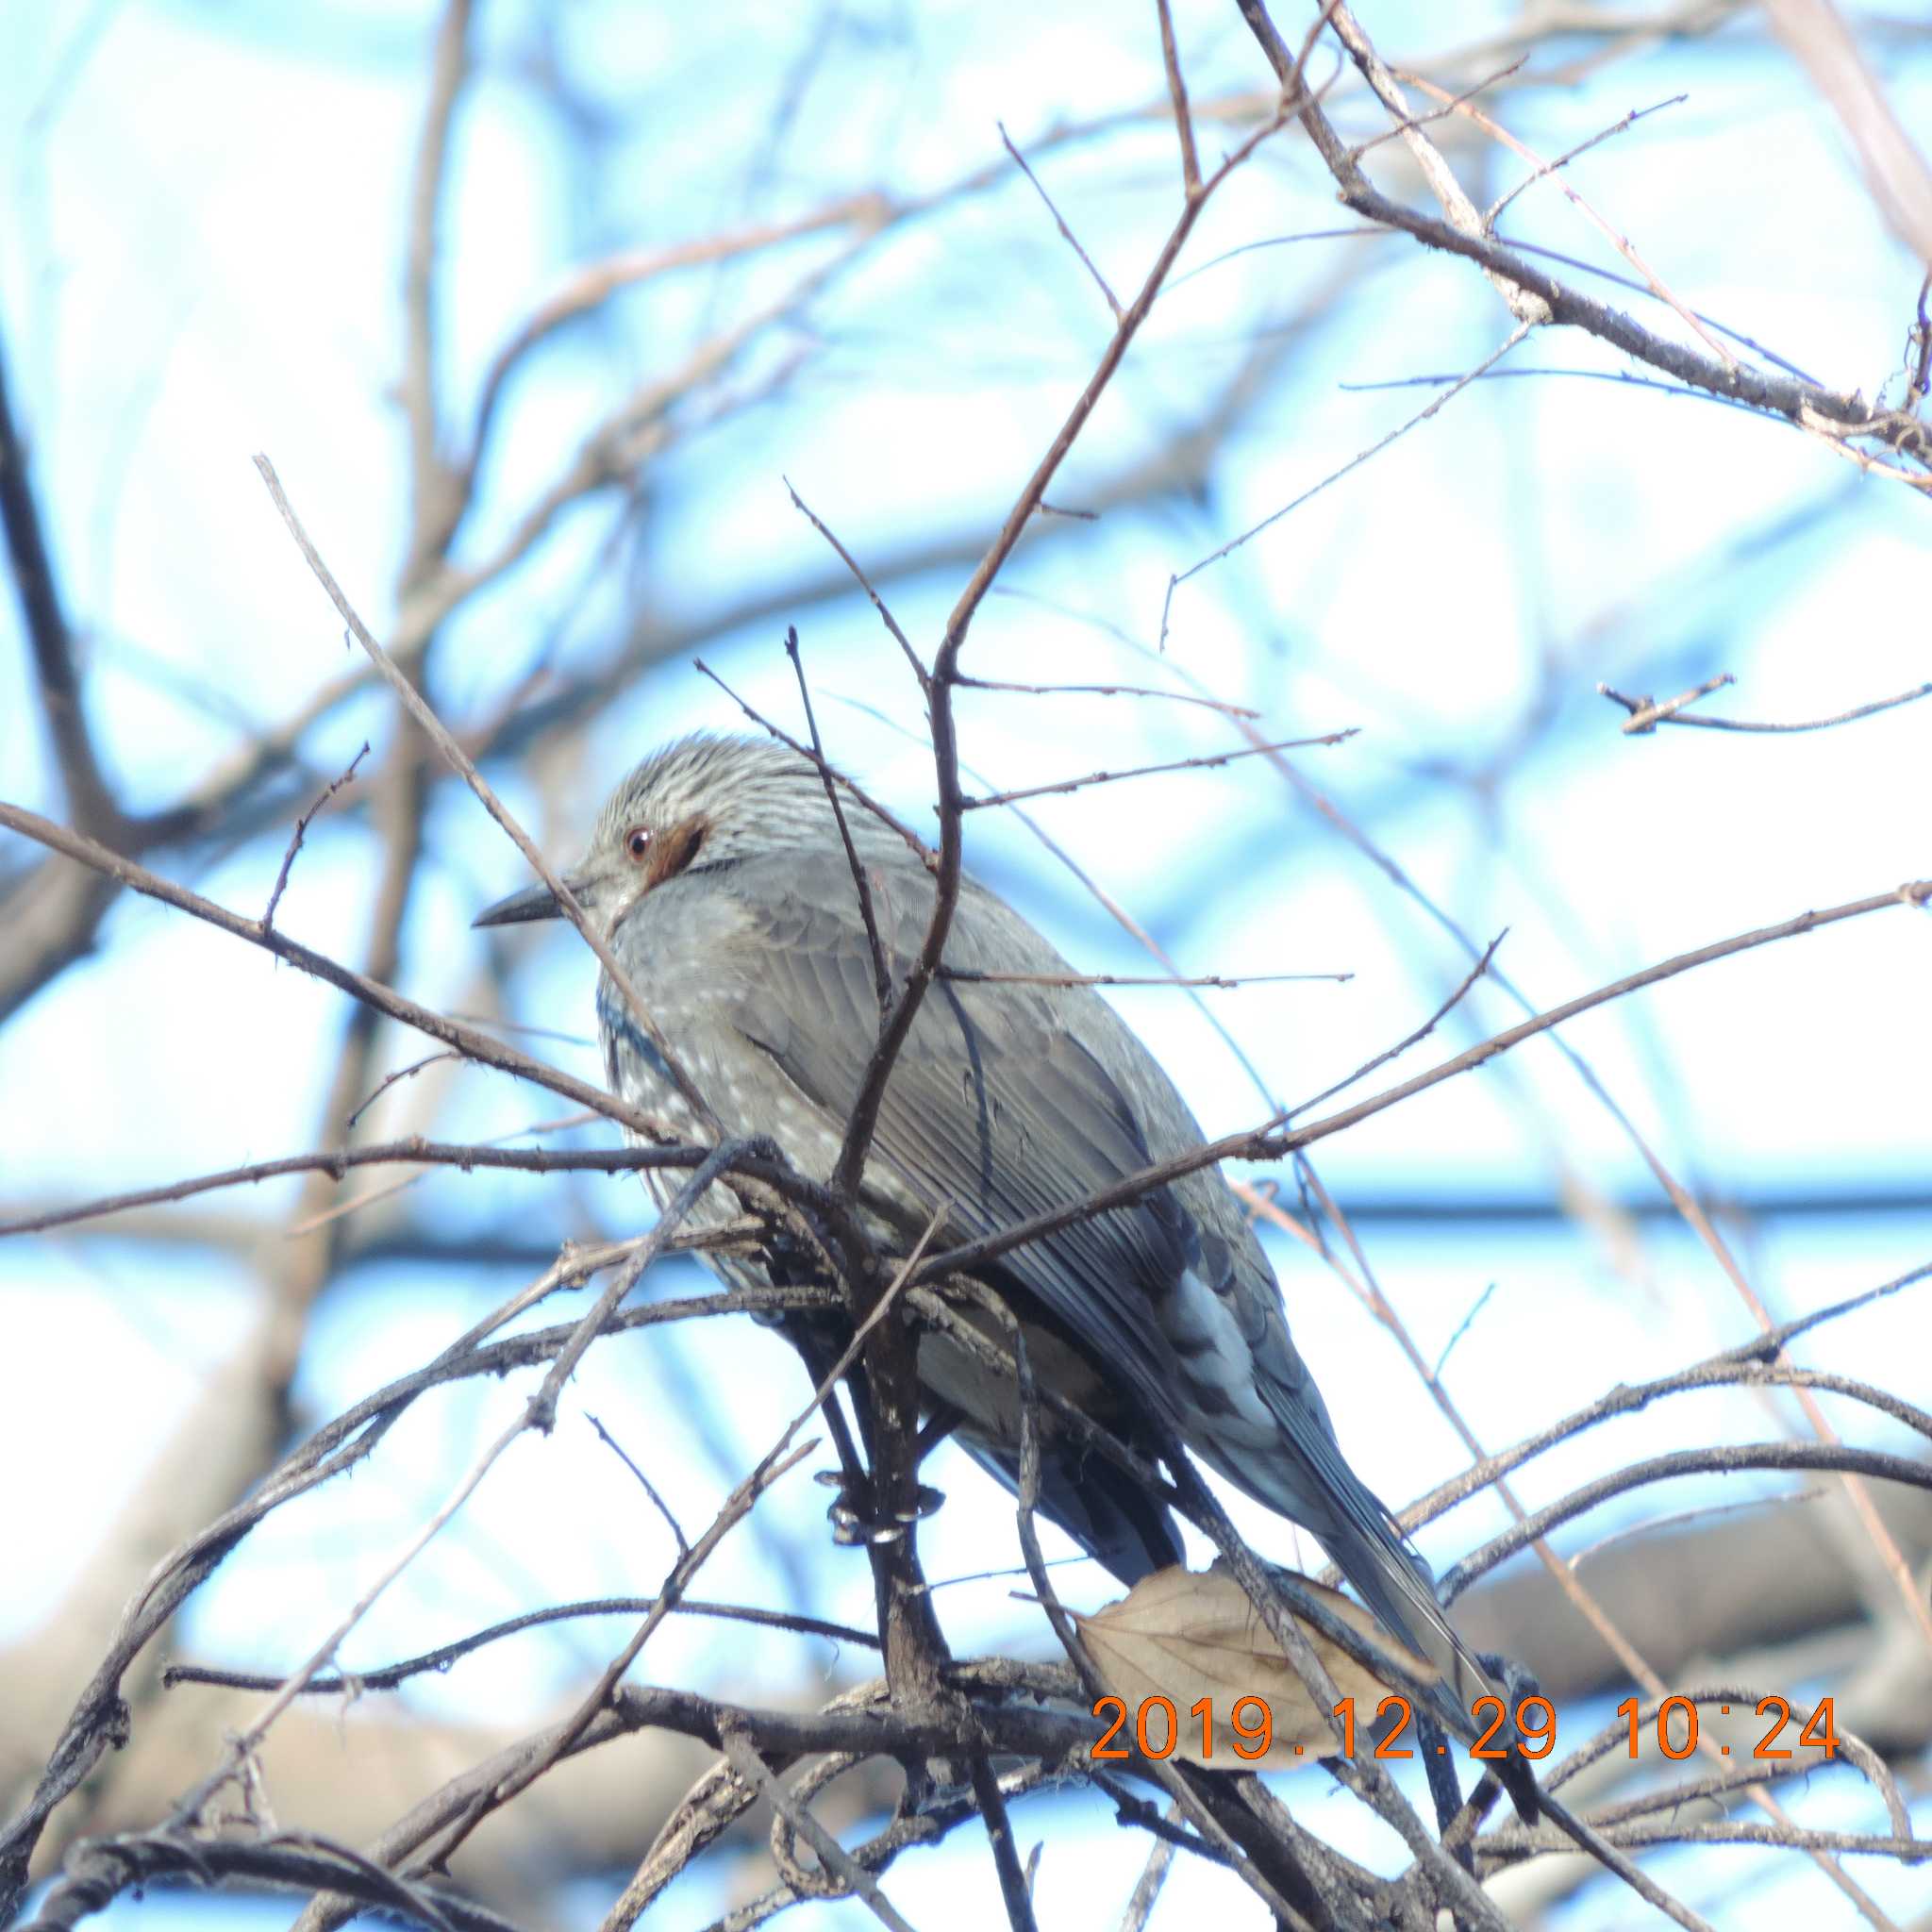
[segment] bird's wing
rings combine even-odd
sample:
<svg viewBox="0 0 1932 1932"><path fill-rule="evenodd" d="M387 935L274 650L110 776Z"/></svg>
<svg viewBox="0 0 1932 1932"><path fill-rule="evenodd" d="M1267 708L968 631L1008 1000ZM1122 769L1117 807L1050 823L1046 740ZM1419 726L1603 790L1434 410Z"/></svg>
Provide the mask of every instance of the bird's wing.
<svg viewBox="0 0 1932 1932"><path fill-rule="evenodd" d="M967 1239L1082 1199L1154 1161L1131 1106L1094 1057L1055 1016L1056 989L941 979L930 986L888 1083L877 1123L873 1157L931 1210L948 1201L947 1228ZM873 958L843 855L835 861L808 857L741 884L757 965L729 997L729 1024L771 1058L813 1107L841 1124L852 1108L878 1031ZM1096 1357L1160 1409L1171 1356L1153 1302L1186 1268L1192 1225L1167 1192L1104 1213L1005 1257L1003 1264ZM917 951L931 904L930 883L909 867L889 876L875 901L880 934L898 973ZM946 956L957 968L1013 971L1011 959L991 960L972 919L958 921Z"/></svg>

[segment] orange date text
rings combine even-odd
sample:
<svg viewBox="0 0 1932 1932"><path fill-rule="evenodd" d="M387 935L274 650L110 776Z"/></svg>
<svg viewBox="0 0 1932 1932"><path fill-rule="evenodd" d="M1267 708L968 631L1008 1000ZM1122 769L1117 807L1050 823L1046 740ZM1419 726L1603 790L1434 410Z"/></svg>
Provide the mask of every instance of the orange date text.
<svg viewBox="0 0 1932 1932"><path fill-rule="evenodd" d="M1251 1763L1266 1757L1274 1745L1274 1714L1266 1698L1246 1694L1220 1712L1211 1698L1201 1698L1183 1713L1165 1696L1145 1697L1135 1710L1121 1696L1105 1695L1094 1702L1091 1714L1107 1723L1089 1753L1094 1759L1165 1758L1198 1726L1199 1748L1183 1754L1206 1761L1221 1756ZM1552 1703L1538 1694L1519 1698L1513 1713L1494 1695L1477 1698L1470 1712L1477 1734L1466 1748L1472 1760L1494 1762L1514 1756L1533 1760L1548 1757L1556 1747L1557 1717ZM1687 1758L1698 1748L1700 1725L1697 1706L1688 1698L1673 1695L1648 1714L1634 1696L1617 1707L1627 1725L1628 1756L1635 1760L1647 1741L1670 1760ZM1749 1750L1753 1759L1790 1759L1794 1748L1778 1740L1796 1724L1795 1745L1834 1757L1838 1747L1831 1697L1822 1698L1807 1718L1799 1719L1788 1699L1768 1695L1754 1709L1769 1725ZM1384 1761L1416 1757L1412 1729L1414 1714L1407 1698L1391 1693L1361 1723L1362 1732L1381 1730L1369 1754ZM1357 1716L1355 1699L1345 1696L1331 1711L1340 1736L1319 1744L1293 1744L1294 1757L1357 1756ZM1727 1741L1715 1747L1721 1757L1733 1755ZM1731 1705L1717 1707L1727 1717Z"/></svg>

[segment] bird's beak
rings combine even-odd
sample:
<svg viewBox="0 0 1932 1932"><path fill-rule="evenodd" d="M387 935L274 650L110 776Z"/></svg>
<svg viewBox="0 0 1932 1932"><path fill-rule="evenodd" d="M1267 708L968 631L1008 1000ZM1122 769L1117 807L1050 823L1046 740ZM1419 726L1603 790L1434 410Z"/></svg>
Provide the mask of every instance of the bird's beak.
<svg viewBox="0 0 1932 1932"><path fill-rule="evenodd" d="M473 928L560 918L563 910L549 887L539 882L491 905L472 921ZM575 897L581 894L581 880L568 874L562 875L563 882Z"/></svg>

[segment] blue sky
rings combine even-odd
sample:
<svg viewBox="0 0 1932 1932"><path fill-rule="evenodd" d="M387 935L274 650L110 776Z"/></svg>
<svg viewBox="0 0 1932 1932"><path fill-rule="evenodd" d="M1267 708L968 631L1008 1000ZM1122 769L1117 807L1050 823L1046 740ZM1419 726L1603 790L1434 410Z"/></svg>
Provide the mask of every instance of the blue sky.
<svg viewBox="0 0 1932 1932"><path fill-rule="evenodd" d="M1279 135L1213 205L1142 341L1051 494L1071 505L1167 448L1264 341L1284 344L1220 444L1203 487L1024 547L975 626L967 668L983 678L1206 686L1283 737L1361 727L1298 765L1447 909L1541 1006L1697 944L1932 874L1924 710L1796 739L1678 730L1626 740L1594 684L1663 692L1730 670L1722 714L1816 717L1924 680L1924 503L1780 425L1606 380L1623 365L1588 341L1535 338L1485 384L1177 592L1164 658L1154 651L1167 582L1406 420L1426 392L1359 387L1468 368L1508 331L1487 285L1386 238L1225 251L1337 224L1307 144ZM130 808L156 807L357 664L249 461L263 450L364 617L386 629L408 505L397 406L401 219L434 14L391 7L129 4L17 10L0 29L0 318L107 761ZM578 264L800 211L861 187L927 193L1074 122L1158 95L1152 22L1101 8L682 12L491 8L451 157L440 366L456 425L506 335ZM894 232L736 363L715 410L649 471L634 523L608 498L582 505L444 630L432 690L458 729L492 717L548 648L554 679L610 658L638 624L686 627L824 565L785 477L863 558L1001 515L1106 341L1106 306L1016 174ZM1921 1263L1932 1234L1926 918L1902 909L1706 969L1578 1022L1566 1034L1675 1170L1723 1193L1895 1191L1918 1208L1855 1223L1778 1218L1743 1238L1756 1289L1781 1318ZM1668 42L1502 100L1511 130L1546 154L1682 92L1569 174L1687 300L1835 385L1874 392L1898 368L1918 273L1879 225L1834 127L1784 57L1744 23L1705 42ZM337 995L160 908L124 900L100 946L0 1030L0 1203L137 1186L310 1145L342 1011ZM1192 972L1353 974L1207 995L1275 1094L1298 1103L1421 1023L1468 962L1259 760L1043 800L1028 809ZM0 1641L16 1641L58 1603L113 1506L251 1318L264 1262L246 1243L147 1245L109 1233L8 1244L0 1282L17 1360L60 1364L0 1404L0 1454L18 1463L67 1410L82 1361L105 1410L21 1500L30 1566L0 1591ZM1744 1312L1694 1241L1579 1217L1534 1231L1427 1229L1378 1238L1376 1271L1432 1357L1493 1283L1449 1376L1494 1447L1601 1391L1744 1339ZM1376 1118L1319 1155L1341 1197L1633 1195L1650 1185L1627 1139L1546 1041ZM380 1658L539 1599L650 1587L665 1552L614 1546L596 1528L633 1499L582 1421L520 1449L355 1642ZM186 1649L285 1663L520 1398L479 1389L396 1431L376 1473L272 1520L188 1617ZM835 252L824 237L633 291L546 349L511 389L461 556L486 557L603 411ZM661 1486L701 1521L798 1391L783 1351L740 1326L660 1358L636 1340L586 1365L580 1407L627 1420ZM1450 1474L1461 1454L1371 1319L1288 1243L1270 1237L1295 1328L1362 1474L1395 1500ZM317 1417L430 1353L517 1282L504 1270L367 1263L325 1301L307 1341L299 1391ZM1226 722L1178 703L969 694L964 754L997 787L1227 749ZM831 748L911 814L930 809L917 695L861 597L798 614ZM571 746L490 774L552 851L567 857L608 786L655 741L737 711L679 656L629 683ZM523 881L522 863L460 790L442 788L406 944L407 991L466 1011L486 987L474 909ZM1175 210L1172 131L1155 119L1046 153L1040 175L1117 291L1134 286ZM1147 960L1008 813L980 813L968 858L1088 969L1146 972ZM416 1222L445 1231L636 1231L635 1189L435 1175L406 1198ZM279 917L296 938L353 958L367 928L378 845L357 804L317 825ZM1212 1133L1257 1118L1258 1095L1193 1005L1165 990L1118 995ZM1044 1813L1043 1916L1110 1924L1139 1860L1091 1808ZM862 1569L826 1551L805 1474L784 1531L727 1545L706 1591L775 1601L779 1547L807 1564L823 1615L864 1617ZM500 1134L560 1110L499 1080L436 1073L385 1099L371 1130ZM575 1636L413 1691L424 1710L547 1710L601 1649ZM519 1017L579 1034L556 1058L593 1078L590 962L569 934L543 934L515 956ZM48 810L60 803L11 602L0 615L0 795ZM1925 1394L1924 1315L1908 1298L1818 1337L1807 1358ZM1005 1500L956 1461L926 1548L932 1575L975 1571L1011 1540ZM922 1926L992 1908L990 1867L963 1837L888 1887ZM706 659L771 716L797 716L774 620L708 637ZM1196 100L1260 80L1233 8L1176 9ZM199 891L256 909L280 863L289 817L186 868ZM1415 60L1507 22L1505 9L1365 8L1379 43ZM1681 1441L1683 1415L1660 1411L1540 1467L1524 1489L1541 1501L1601 1464ZM365 691L329 709L302 742L322 777L393 732L389 700ZM962 1645L1039 1641L1006 1578L947 1592ZM698 1625L666 1631L651 1673L741 1687L746 1650ZM1624 270L1572 208L1544 190L1512 207L1513 233ZM654 1374L714 1377L728 1357L743 1392L698 1431L668 1415ZM1932 79L1922 39L1874 40L1900 119L1928 125ZM929 651L965 568L895 581L893 608ZM1483 987L1406 1066L1449 1052L1517 1017ZM274 1183L220 1205L273 1250L296 1191ZM1486 1500L1424 1539L1445 1560L1502 1521ZM1374 1834L1346 1805L1313 1799L1309 1819L1367 1857ZM1660 1869L1725 1924L1717 1873L1690 1858ZM1464 139L1450 153L1493 196L1520 168ZM1765 1431L1743 1397L1697 1411L1714 1440ZM1208 1908L1231 1881L1191 1870L1162 1909ZM1840 1909L1795 1866L1781 1906ZM774 1688L827 1664L759 1651ZM575 123L538 79L540 53L571 81ZM1675 1491L1626 1500L1611 1520L1689 1506ZM1608 1893L1572 1906L1565 1925L1615 1921ZM1389 147L1380 178L1417 192Z"/></svg>

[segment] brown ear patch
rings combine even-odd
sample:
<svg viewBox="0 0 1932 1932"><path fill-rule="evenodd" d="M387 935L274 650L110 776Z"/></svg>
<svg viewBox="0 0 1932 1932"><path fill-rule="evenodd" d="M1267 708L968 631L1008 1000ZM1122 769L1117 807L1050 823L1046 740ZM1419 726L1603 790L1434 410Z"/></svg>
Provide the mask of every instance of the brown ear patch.
<svg viewBox="0 0 1932 1932"><path fill-rule="evenodd" d="M708 823L704 817L694 816L682 822L653 840L645 870L643 889L649 891L687 869L694 860L704 842L708 829Z"/></svg>

